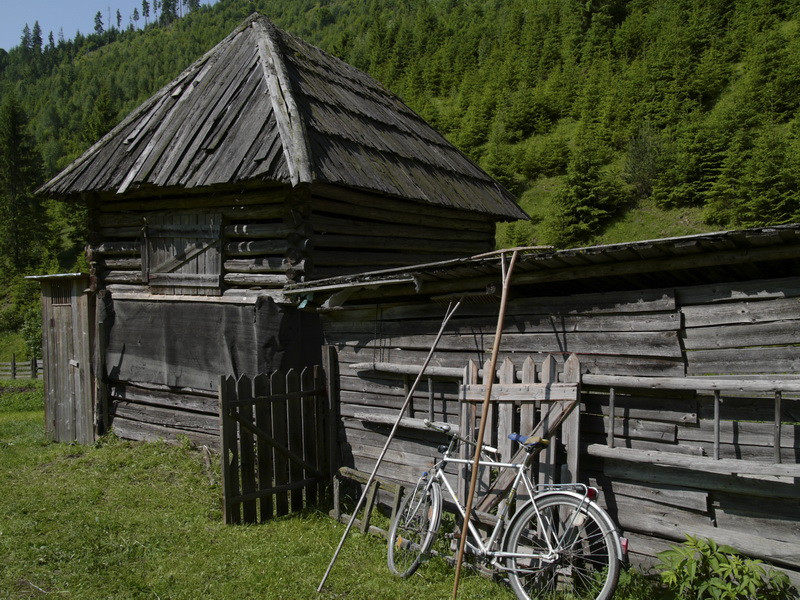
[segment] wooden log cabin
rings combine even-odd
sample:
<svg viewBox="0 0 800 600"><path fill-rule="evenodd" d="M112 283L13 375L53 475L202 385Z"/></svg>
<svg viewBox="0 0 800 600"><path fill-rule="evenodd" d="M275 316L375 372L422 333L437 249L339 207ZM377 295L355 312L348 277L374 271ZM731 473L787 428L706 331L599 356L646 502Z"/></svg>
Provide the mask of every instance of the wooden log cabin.
<svg viewBox="0 0 800 600"><path fill-rule="evenodd" d="M215 443L218 429L216 400L218 376L261 373L319 363L321 336L317 317L285 308L282 289L286 283L471 255L493 249L496 221L528 218L511 195L395 97L364 73L276 27L266 18L254 13L230 35L138 108L39 191L41 195L86 204L90 217L90 290L97 295L97 360L100 365L96 407L109 406L109 414L94 416L100 428L110 419L118 434L136 439L169 438L183 432L200 442Z"/></svg>
<svg viewBox="0 0 800 600"><path fill-rule="evenodd" d="M683 540L686 533L726 543L782 568L800 583L800 357L800 225L786 226L566 250L522 253L513 272L497 372L493 375L498 383L553 380L548 355L560 363L574 353L580 364L581 398L578 479L599 486L603 501L630 541L632 562L651 565L655 553ZM435 339L445 311L442 300L486 296L500 286L501 259L494 255L288 285L284 292L291 298L308 299L321 317L324 342L338 350L340 375L340 460L347 466L370 472L408 390ZM463 427L465 404L461 386L467 364L482 370L492 350L499 305L495 302L462 304L450 321L379 473L387 479L409 484L429 466L442 439L419 425L424 418ZM524 428L524 403L502 415L502 404L491 418L489 440L507 453L514 451L503 432Z"/></svg>

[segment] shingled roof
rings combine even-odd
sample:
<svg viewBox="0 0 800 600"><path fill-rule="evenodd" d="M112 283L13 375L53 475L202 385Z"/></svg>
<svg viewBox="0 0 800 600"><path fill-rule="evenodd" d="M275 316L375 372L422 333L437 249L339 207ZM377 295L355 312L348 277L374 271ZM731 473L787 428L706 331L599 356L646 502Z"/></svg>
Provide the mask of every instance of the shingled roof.
<svg viewBox="0 0 800 600"><path fill-rule="evenodd" d="M500 220L527 218L512 195L448 142L399 99L366 74L273 25L267 18L255 13L226 38L128 116L108 134L38 191L44 195L67 197L89 191L121 194L143 188L194 188L259 180L295 185L303 183L333 184L488 214Z"/></svg>

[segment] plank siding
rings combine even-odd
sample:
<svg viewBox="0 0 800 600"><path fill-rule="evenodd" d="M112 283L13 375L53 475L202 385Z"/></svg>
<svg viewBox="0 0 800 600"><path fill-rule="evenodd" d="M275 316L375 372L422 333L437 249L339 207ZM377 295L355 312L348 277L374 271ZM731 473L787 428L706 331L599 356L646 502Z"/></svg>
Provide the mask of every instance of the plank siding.
<svg viewBox="0 0 800 600"><path fill-rule="evenodd" d="M800 405L795 392L786 392L781 405L780 465L775 465L774 393L723 393L718 440L714 425L713 396L695 391L639 388L615 390L614 448L607 448L611 421L608 386L585 385L582 394L580 477L600 486L603 500L627 535L639 543L637 560L646 565L652 554L692 533L736 545L798 577L800 557L796 556L798 521L796 479L779 474L796 472L800 443L797 427ZM522 357L531 356L537 379L541 375L543 351L554 350L559 363L568 350L577 351L584 374L684 377L705 374L735 377L757 374L778 379L800 373L800 313L797 309L800 278L792 277L760 281L548 297L519 294L509 303L500 360L514 360L517 378L522 377ZM437 331L443 309L423 302L387 301L383 303L346 305L323 316L324 339L338 350L342 384L340 437L345 465L371 471L381 441L379 428L359 420L365 414L392 420L405 395L408 376L369 370L368 365L385 362L412 367L421 364ZM460 425L457 371L471 361L483 365L491 347L497 306L468 304L454 316L430 364L454 369L452 378L424 379L412 400L408 417L429 418L429 387L437 399L433 404L435 420ZM431 461L435 440L425 440L425 432L414 432L414 439L404 438L382 470L383 475L410 484ZM772 547L740 532L761 526L776 546ZM645 458L653 454L679 459L655 466ZM753 465L750 476L738 476L731 464ZM766 497L772 498L769 517L758 505ZM711 459L716 449L722 461Z"/></svg>

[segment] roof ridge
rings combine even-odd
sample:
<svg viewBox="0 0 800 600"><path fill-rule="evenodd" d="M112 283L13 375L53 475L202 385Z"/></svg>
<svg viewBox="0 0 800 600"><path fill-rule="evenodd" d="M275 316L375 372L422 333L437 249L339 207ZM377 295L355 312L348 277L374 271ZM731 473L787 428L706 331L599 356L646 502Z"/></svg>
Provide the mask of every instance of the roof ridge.
<svg viewBox="0 0 800 600"><path fill-rule="evenodd" d="M313 179L310 144L304 121L300 114L286 67L276 27L267 17L259 15L251 24L257 34L257 43L259 57L267 84L280 138L284 151L292 185L296 186L300 183L311 183Z"/></svg>

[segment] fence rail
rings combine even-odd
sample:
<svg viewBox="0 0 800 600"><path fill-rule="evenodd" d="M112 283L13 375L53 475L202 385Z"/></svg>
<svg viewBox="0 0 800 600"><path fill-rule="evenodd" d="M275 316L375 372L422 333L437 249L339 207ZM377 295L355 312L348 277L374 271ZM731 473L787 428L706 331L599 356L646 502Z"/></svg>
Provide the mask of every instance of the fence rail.
<svg viewBox="0 0 800 600"><path fill-rule="evenodd" d="M28 361L16 361L16 354L12 354L12 358L11 362L0 362L0 379L37 379L40 375L44 368L43 361L35 358Z"/></svg>

